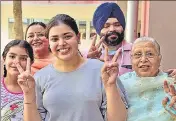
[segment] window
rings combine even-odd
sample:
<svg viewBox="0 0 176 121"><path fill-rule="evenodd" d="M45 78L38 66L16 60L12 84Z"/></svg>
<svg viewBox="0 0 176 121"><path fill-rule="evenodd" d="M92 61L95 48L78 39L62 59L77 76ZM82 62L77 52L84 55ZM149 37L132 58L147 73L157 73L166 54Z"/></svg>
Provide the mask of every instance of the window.
<svg viewBox="0 0 176 121"><path fill-rule="evenodd" d="M79 21L78 23L79 25L78 26L80 27L78 28L81 35L81 39L86 39L86 21Z"/></svg>
<svg viewBox="0 0 176 121"><path fill-rule="evenodd" d="M21 21L23 21L23 32L25 36L25 33L27 26L33 22L42 22L46 24L48 23L50 19L45 19L31 18L25 18ZM13 27L14 25L14 18L9 18L8 21L8 38L10 39L14 39Z"/></svg>

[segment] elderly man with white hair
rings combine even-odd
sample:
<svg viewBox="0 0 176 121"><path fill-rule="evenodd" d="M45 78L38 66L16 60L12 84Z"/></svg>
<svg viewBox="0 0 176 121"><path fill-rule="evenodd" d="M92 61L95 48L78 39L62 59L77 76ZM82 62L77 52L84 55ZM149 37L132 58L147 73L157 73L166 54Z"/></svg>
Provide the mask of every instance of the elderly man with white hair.
<svg viewBox="0 0 176 121"><path fill-rule="evenodd" d="M134 71L133 72L129 72L121 76L120 77L121 80L125 88L128 95L129 108L128 111L128 117L127 121L174 121L176 116L176 105L174 105L176 101L176 92L174 86L174 78L168 77L168 74L159 69L162 56L160 52L160 47L156 40L150 37L142 37L137 39L136 39L132 47L131 56L132 67ZM163 88L164 85L164 90Z"/></svg>

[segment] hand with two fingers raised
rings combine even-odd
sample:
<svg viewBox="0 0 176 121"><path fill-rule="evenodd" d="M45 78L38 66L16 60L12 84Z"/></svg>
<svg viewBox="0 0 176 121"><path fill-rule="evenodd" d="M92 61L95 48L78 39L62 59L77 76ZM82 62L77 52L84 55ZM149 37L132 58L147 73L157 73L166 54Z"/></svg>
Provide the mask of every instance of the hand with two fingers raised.
<svg viewBox="0 0 176 121"><path fill-rule="evenodd" d="M101 75L103 83L104 83L105 87L108 86L115 85L116 83L118 72L119 71L118 66L119 66L117 60L120 54L120 50L119 49L113 57L111 61L108 60L108 49L105 45L104 47L105 47L104 63L104 64L101 70Z"/></svg>
<svg viewBox="0 0 176 121"><path fill-rule="evenodd" d="M102 54L101 50L102 52L102 48L100 48L101 45L104 39L104 37L101 38L97 44L96 46L96 37L94 37L92 41L92 43L90 48L88 52L87 58L100 59L100 58Z"/></svg>
<svg viewBox="0 0 176 121"><path fill-rule="evenodd" d="M25 70L21 67L19 63L16 63L16 66L20 74L18 76L18 80L17 80L19 85L20 85L21 88L24 94L24 95L29 94L29 93L34 91L35 89L35 81L32 75L31 74L31 66L30 62L31 64L30 59L28 56L27 61L26 70Z"/></svg>

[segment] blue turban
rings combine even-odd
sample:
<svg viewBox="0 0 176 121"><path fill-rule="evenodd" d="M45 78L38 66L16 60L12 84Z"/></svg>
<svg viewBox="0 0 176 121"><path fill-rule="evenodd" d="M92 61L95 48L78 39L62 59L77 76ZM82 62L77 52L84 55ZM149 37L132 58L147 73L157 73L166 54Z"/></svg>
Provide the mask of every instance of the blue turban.
<svg viewBox="0 0 176 121"><path fill-rule="evenodd" d="M117 19L120 23L124 30L125 30L125 18L123 13L121 9L116 3L107 2L105 3L104 3L97 7L96 11L94 12L93 19L93 25L97 33L100 35L100 32L103 27L105 23L108 19L109 18L117 18Z"/></svg>

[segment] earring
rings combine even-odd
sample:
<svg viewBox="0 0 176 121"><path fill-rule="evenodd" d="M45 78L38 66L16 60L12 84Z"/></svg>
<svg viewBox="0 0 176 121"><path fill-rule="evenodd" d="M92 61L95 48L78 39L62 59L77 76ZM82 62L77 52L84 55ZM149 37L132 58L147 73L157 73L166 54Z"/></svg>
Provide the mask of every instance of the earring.
<svg viewBox="0 0 176 121"><path fill-rule="evenodd" d="M4 64L4 75L2 76L6 77L7 73L6 66Z"/></svg>

